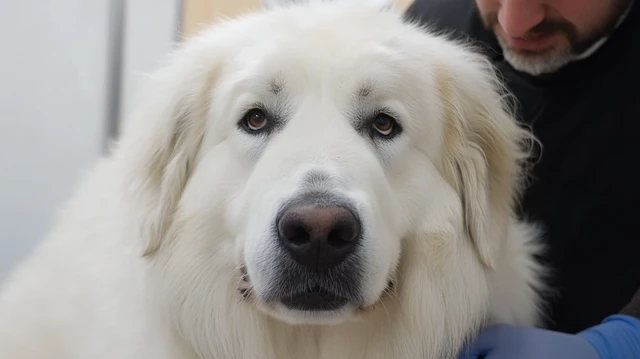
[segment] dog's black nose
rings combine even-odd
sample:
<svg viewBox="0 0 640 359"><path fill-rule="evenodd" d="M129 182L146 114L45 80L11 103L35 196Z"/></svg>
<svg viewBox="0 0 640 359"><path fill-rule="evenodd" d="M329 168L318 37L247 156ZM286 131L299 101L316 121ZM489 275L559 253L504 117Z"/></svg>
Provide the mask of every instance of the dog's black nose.
<svg viewBox="0 0 640 359"><path fill-rule="evenodd" d="M341 206L324 206L313 204L298 204L287 208L282 214L277 224L279 233L279 239L281 243L290 253L295 261L313 271L321 271L337 265L343 261L353 250L358 243L361 225L357 217L348 208Z"/></svg>

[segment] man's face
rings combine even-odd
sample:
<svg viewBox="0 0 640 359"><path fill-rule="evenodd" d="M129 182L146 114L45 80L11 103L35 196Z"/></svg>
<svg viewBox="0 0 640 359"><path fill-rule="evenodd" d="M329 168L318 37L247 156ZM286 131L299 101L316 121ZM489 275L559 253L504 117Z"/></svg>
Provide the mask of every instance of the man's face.
<svg viewBox="0 0 640 359"><path fill-rule="evenodd" d="M612 30L632 0L475 0L485 26L494 32L504 52L506 60L516 69L536 75L555 71L573 60Z"/></svg>

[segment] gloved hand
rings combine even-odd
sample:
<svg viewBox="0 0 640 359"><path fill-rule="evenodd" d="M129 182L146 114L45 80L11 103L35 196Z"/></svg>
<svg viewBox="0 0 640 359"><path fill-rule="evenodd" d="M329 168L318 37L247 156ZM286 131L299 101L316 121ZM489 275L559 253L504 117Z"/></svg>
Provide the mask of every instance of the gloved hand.
<svg viewBox="0 0 640 359"><path fill-rule="evenodd" d="M602 359L594 347L585 339L579 336L530 327L524 327L499 324L488 328L479 335L469 348L464 349L458 359L474 359L483 357L487 359Z"/></svg>
<svg viewBox="0 0 640 359"><path fill-rule="evenodd" d="M600 324L574 335L537 328L516 326L501 324L490 327L483 331L469 347L462 350L459 359L474 359L478 358L493 359L621 359L640 358L640 319L626 315L617 314L608 317Z"/></svg>

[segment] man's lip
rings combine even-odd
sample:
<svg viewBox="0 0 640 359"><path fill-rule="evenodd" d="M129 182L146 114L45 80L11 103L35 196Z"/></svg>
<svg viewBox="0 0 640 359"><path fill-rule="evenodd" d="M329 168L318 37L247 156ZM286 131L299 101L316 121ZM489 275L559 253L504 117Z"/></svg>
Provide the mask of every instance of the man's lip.
<svg viewBox="0 0 640 359"><path fill-rule="evenodd" d="M540 51L549 48L553 41L556 37L557 33L551 33L532 38L516 38L505 36L508 44L511 48L515 50L528 51Z"/></svg>

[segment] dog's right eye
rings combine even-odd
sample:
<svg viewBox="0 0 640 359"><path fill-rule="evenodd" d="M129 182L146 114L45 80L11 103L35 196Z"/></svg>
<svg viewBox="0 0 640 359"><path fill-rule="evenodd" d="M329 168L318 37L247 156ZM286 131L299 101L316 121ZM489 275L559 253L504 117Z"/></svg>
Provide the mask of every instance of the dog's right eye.
<svg viewBox="0 0 640 359"><path fill-rule="evenodd" d="M264 128L268 124L268 120L266 114L261 110L257 109L253 109L246 113L243 119L246 128L252 131L258 131Z"/></svg>

